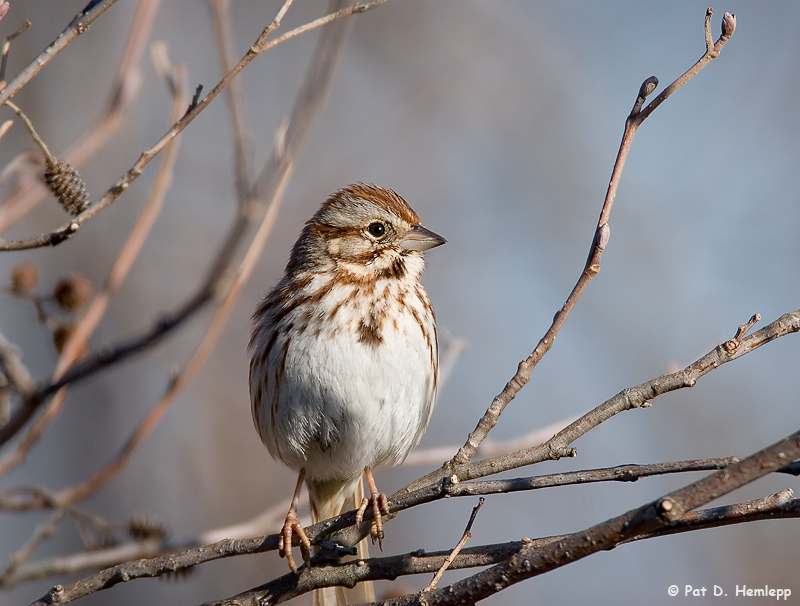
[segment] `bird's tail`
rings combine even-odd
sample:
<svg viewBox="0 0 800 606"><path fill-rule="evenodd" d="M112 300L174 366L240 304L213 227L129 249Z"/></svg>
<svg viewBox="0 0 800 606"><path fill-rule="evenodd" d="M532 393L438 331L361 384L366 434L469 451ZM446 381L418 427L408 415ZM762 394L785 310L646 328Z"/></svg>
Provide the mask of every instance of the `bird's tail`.
<svg viewBox="0 0 800 606"><path fill-rule="evenodd" d="M307 479L311 506L312 522L315 523L338 515L346 511L356 509L360 506L364 496L364 489L360 475L357 479L343 482L338 481L318 482ZM338 606L376 601L372 581L359 583L352 589L337 587L314 590L314 606ZM357 555L342 559L365 559L369 557L368 544L366 538L357 545Z"/></svg>

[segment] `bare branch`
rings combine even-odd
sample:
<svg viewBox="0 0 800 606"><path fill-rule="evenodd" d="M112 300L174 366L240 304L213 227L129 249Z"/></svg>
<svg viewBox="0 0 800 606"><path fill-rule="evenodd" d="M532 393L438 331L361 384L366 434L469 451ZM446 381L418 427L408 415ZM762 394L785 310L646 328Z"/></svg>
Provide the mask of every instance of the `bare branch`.
<svg viewBox="0 0 800 606"><path fill-rule="evenodd" d="M443 477L457 471L473 458L478 447L498 421L503 410L529 380L533 369L552 346L557 335L589 283L599 273L601 256L611 235L608 221L626 158L637 128L661 102L697 74L713 57L717 56L734 30L730 29L729 33L723 35L713 50L713 56L708 52L685 74L669 87L642 112L637 111L646 96L656 88L653 79L647 79L640 89L634 110L626 121L623 137L585 267L575 286L561 309L555 314L552 324L529 357L520 362L516 373L494 400L459 452L436 473L437 477Z"/></svg>
<svg viewBox="0 0 800 606"><path fill-rule="evenodd" d="M40 148L48 161L54 161L55 159L44 142L38 134L29 118L26 116L18 106L9 100L5 102L5 105L11 109L20 119L26 127L34 140Z"/></svg>
<svg viewBox="0 0 800 606"><path fill-rule="evenodd" d="M300 568L299 576L289 574L236 597L243 604L252 604L266 596L280 596L282 601L316 588L332 585L350 585L365 580L395 578L399 575L434 572L440 568L449 552L434 554L408 554L391 558L373 558L362 563ZM224 540L217 543L147 560L137 560L118 565L86 578L67 588L63 587L43 599L53 599L53 604L63 604L121 582L175 572L216 559L275 550L279 539L277 533L269 536L242 540ZM773 517L800 517L800 501L784 502L788 494L784 491L779 497L674 518L675 532L679 532ZM779 452L786 440L747 459L730 458L724 472L715 474L667 496L679 502L683 490L690 495L692 487L705 483L703 489L719 496L720 482L708 478L723 479L741 475L743 469L751 476L759 474L758 467L763 464L766 473L783 469L785 460L794 456L794 451L784 448L784 457L776 455L773 462L764 453ZM464 549L450 567L484 566L506 560L524 550L539 550L558 541L581 540L586 531L574 534L505 544ZM494 484L489 482L450 484L446 482L440 487L430 486L391 504L392 512L438 498L476 492L471 490L459 492L462 486ZM305 529L312 541L355 522L355 510ZM608 549L620 543L655 536L653 532L670 532L665 529L630 533L604 549ZM600 475L604 470L607 480L630 480L629 470L624 467L596 471ZM659 464L662 472L669 473L667 467L689 469L693 461L671 464ZM730 491L739 480L733 480L723 488ZM369 520L364 520L364 533L369 533ZM275 508L276 518L280 521L282 508ZM694 465L696 469L709 469L707 465ZM800 454L800 436L795 447ZM574 472L573 476L584 475L589 472ZM227 600L217 604L233 603Z"/></svg>
<svg viewBox="0 0 800 606"><path fill-rule="evenodd" d="M55 533L61 520L67 513L63 510L59 510L46 522L38 527L29 541L11 557L9 564L5 571L0 576L0 586L4 586L7 583L8 579L13 577L20 565L30 557L36 547L48 537Z"/></svg>
<svg viewBox="0 0 800 606"><path fill-rule="evenodd" d="M796 432L765 449L701 480L670 493L650 503L607 521L554 542L540 549L524 547L507 561L447 587L425 593L424 603L428 605L474 603L519 582L573 562L599 551L609 549L636 536L655 532L678 520L688 512L784 466L786 462L800 458L800 432ZM415 597L384 601L388 605L422 604L421 598Z"/></svg>
<svg viewBox="0 0 800 606"><path fill-rule="evenodd" d="M393 580L399 576L430 573L439 569L449 553L419 551L385 558L371 558L362 562L300 569L298 576L288 574L263 585L224 600L208 603L203 606L260 606L265 603L277 604L321 587L337 585L348 586L357 582L386 579ZM753 501L686 514L679 519L660 530L640 534L628 540L617 543L606 549L611 549L629 542L657 537L663 534L688 532L720 526L770 519L800 518L800 499L791 499L791 490L785 490L773 495ZM464 548L449 566L453 570L503 564L525 552L532 553L567 540L581 540L583 533L570 534L496 544ZM392 605L425 603L424 594L418 593L379 603ZM448 604L466 603L455 599Z"/></svg>
<svg viewBox="0 0 800 606"><path fill-rule="evenodd" d="M487 438L480 444L475 456L484 457L495 456L529 448L543 444L566 426L578 419L580 415L571 415L560 420L522 435L503 441ZM459 445L448 445L422 449L418 448L411 452L401 465L406 467L410 466L438 464L451 458L454 452L458 451Z"/></svg>
<svg viewBox="0 0 800 606"><path fill-rule="evenodd" d="M240 79L235 79L226 90L228 107L234 139L234 150L235 166L238 201L240 205L248 204L252 187L253 175L253 160L255 145L252 136L243 93L242 83ZM212 10L220 62L223 73L227 72L234 66L230 17L229 10L231 0L212 0L210 4ZM287 9L290 2L286 2L281 10Z"/></svg>
<svg viewBox="0 0 800 606"><path fill-rule="evenodd" d="M644 109L630 118L634 130L662 103L670 96L694 77L717 56L735 31L736 23L735 15L726 12L723 17L722 24L722 32L720 37L711 47L707 47L706 53L687 71L666 88ZM707 43L710 36L710 19L711 13L707 12L706 18L707 30Z"/></svg>
<svg viewBox="0 0 800 606"><path fill-rule="evenodd" d="M431 581L423 591L429 591L435 588L438 582L462 549L465 544L472 536L471 529L478 512L485 502L485 498L481 497L477 506L473 510L467 525L461 539L451 553L446 557L444 562Z"/></svg>

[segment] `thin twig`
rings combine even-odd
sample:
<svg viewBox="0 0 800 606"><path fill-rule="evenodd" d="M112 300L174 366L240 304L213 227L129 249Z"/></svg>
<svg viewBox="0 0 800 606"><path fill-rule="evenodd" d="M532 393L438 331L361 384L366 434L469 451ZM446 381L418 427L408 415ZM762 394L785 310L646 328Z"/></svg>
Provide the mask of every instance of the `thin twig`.
<svg viewBox="0 0 800 606"><path fill-rule="evenodd" d="M496 424L504 409L530 379L530 375L533 369L552 346L555 338L587 286L599 271L601 256L610 237L608 220L627 155L637 128L652 111L671 94L695 75L712 59L710 50L693 67L671 85L643 111L637 111L646 95L653 90L648 79L640 89L634 110L626 121L624 133L586 264L575 286L561 309L555 314L552 324L529 357L520 362L516 373L492 403L460 451L435 474L437 478L460 472L460 467L467 464L474 456L480 444ZM733 32L733 28L723 26L723 35L712 50L716 57ZM728 13L722 24L730 23Z"/></svg>
<svg viewBox="0 0 800 606"><path fill-rule="evenodd" d="M44 142L38 134L29 118L26 116L18 106L9 100L5 102L5 105L11 109L21 120L28 130L34 140L40 148L48 161L55 161L55 159Z"/></svg>
<svg viewBox="0 0 800 606"><path fill-rule="evenodd" d="M2 56L0 59L0 82L5 82L5 77L8 55L12 41L31 26L31 22L27 19L22 26L14 33L4 38L2 46ZM3 2L0 6L0 20L8 10L9 6L7 2ZM0 90L5 87L4 83L0 88Z"/></svg>
<svg viewBox="0 0 800 606"><path fill-rule="evenodd" d="M226 90L228 107L234 139L234 161L238 202L240 206L248 205L253 182L253 167L255 146L248 117L241 80L236 78ZM228 72L234 65L232 43L232 29L229 10L231 0L213 0L209 3L212 9L220 63L223 73ZM288 1L281 10L288 9Z"/></svg>
<svg viewBox="0 0 800 606"><path fill-rule="evenodd" d="M559 420L548 425L534 430L522 435L505 440L495 440L488 438L481 443L476 453L477 457L490 457L530 448L544 443L565 427L581 416L576 414ZM418 448L411 452L401 465L405 467L423 465L438 465L451 458L461 445L452 445L424 448Z"/></svg>
<svg viewBox="0 0 800 606"><path fill-rule="evenodd" d="M3 137L13 124L13 120L6 120L6 121L1 124L3 125L0 125L0 140Z"/></svg>
<svg viewBox="0 0 800 606"><path fill-rule="evenodd" d="M472 536L471 529L478 512L483 505L485 501L484 497L481 497L478 504L473 510L467 525L461 539L451 553L446 557L444 562L431 581L423 590L424 593L435 588L438 582L462 549L465 544Z"/></svg>
<svg viewBox="0 0 800 606"><path fill-rule="evenodd" d="M697 361L678 372L666 374L635 387L626 389L569 425L546 442L538 446L461 466L457 475L462 480L479 478L543 461L575 456L577 452L569 445L589 431L617 414L628 410L649 406L651 400L660 395L682 388L693 387L701 377L722 365L746 354L777 338L800 331L800 310L785 314L775 321L746 338L742 339L738 347L731 351L723 344L715 348ZM396 496L442 479L442 470L440 469L412 483L398 492Z"/></svg>
<svg viewBox="0 0 800 606"><path fill-rule="evenodd" d="M4 586L8 579L12 578L18 569L25 561L29 559L36 547L42 543L47 538L52 535L57 531L59 523L66 514L65 510L59 510L46 522L36 528L30 540L12 556L6 569L0 576L0 586Z"/></svg>

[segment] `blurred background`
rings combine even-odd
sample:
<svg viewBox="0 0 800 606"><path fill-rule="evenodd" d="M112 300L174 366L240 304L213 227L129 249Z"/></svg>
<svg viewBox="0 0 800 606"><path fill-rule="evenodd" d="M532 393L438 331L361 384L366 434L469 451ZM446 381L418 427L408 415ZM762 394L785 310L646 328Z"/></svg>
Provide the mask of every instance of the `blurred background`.
<svg viewBox="0 0 800 606"><path fill-rule="evenodd" d="M276 282L302 225L329 193L355 180L394 188L448 244L429 253L424 281L436 309L441 335L464 340L465 348L442 391L421 448L459 444L544 333L583 268L628 113L643 79L656 74L662 90L703 55L705 3L461 1L394 0L357 18L326 107L298 162L273 235L211 358L123 472L79 507L117 521L142 512L162 520L176 538L248 519L291 494L296 475L271 459L252 428L248 401L246 346L251 312L263 293ZM490 436L504 441L592 409L623 389L686 366L729 337L757 311L765 324L799 307L800 199L796 179L800 158L800 48L798 3L729 1L714 6L714 38L725 10L737 14L737 31L718 59L658 109L640 128L627 161L610 222L611 236L601 268L551 349ZM787 336L707 375L693 388L657 398L652 407L620 414L575 443L579 457L515 471L510 477L625 464L750 454L798 429L799 337ZM790 520L755 523L640 542L598 554L502 592L487 604L688 603L689 598L668 598L667 586L751 586L790 587L789 603L800 604L797 557L800 526ZM223 95L186 129L172 187L153 233L91 342L95 348L138 333L195 291L235 212L232 137ZM63 412L22 466L3 479L1 487L36 484L55 490L82 481L109 460L166 389L172 371L184 364L206 330L212 312L207 309L159 347L73 387ZM55 154L67 149L102 113L137 3L120 1L15 97ZM601 522L700 477L688 474L623 483L596 484L489 497L475 524L471 545L567 533ZM41 292L72 270L102 282L148 195L157 166L154 161L121 198L58 248L0 254L0 283L23 260L39 266ZM192 604L233 595L283 573L287 564L272 553L206 564L186 581L140 580L88 597L81 604ZM290 109L319 30L262 54L241 73L260 166L271 151L275 129ZM147 57L140 91L119 133L80 169L95 200L168 129L170 97ZM191 88L202 82L208 92L221 77L210 9L197 0L169 0L161 5L151 38L166 41L172 60L187 66ZM384 554L451 549L459 539L475 501L462 498L415 508L387 524ZM34 25L11 46L7 79L11 79L62 31L87 0L14 1L0 31L6 37L28 18ZM7 296L0 303L0 328L38 379L50 375L57 359L47 330L36 324L32 307ZM275 1L233 0L230 4L238 59L281 5ZM1 513L0 562L11 556L48 515ZM37 235L65 222L63 213L50 198L3 234L7 238ZM767 476L713 505L754 499L798 485L797 477ZM1 604L29 603L51 587L82 575L31 582L0 595ZM0 167L36 146L18 122L0 142ZM438 465L378 470L378 485L390 494ZM37 561L82 548L72 524L34 553ZM287 29L325 14L324 1L297 2L284 20ZM396 581L410 590L421 589L431 579L426 575ZM468 573L449 572L440 586Z"/></svg>

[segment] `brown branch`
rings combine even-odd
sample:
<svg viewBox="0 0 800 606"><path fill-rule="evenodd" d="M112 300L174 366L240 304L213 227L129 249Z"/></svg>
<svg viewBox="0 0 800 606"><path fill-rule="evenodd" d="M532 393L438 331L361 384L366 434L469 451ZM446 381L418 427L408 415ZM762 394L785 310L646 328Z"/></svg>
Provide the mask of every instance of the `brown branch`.
<svg viewBox="0 0 800 606"><path fill-rule="evenodd" d="M11 109L21 120L28 130L31 136L40 148L47 159L48 160L55 160L44 141L41 138L35 129L31 121L22 111L18 106L9 100L5 102L5 105Z"/></svg>
<svg viewBox="0 0 800 606"><path fill-rule="evenodd" d="M482 442L476 452L476 456L483 457L495 456L530 448L544 443L565 427L580 417L580 415L575 414L518 436L505 440L494 440L488 437ZM459 445L448 445L426 448L418 448L412 451L401 465L405 467L421 465L438 465L443 461L451 458L454 452L458 451Z"/></svg>
<svg viewBox="0 0 800 606"><path fill-rule="evenodd" d="M787 314L743 340L737 348L729 350L729 341L724 343L681 371L664 375L635 387L626 389L571 424L542 445L525 450L469 464L461 468L458 476L463 480L486 476L522 466L549 460L555 460L564 456L575 456L575 450L569 445L600 424L621 412L650 405L650 401L660 395L682 388L693 387L701 377L722 365L738 358L777 338L800 331L800 310Z"/></svg>
<svg viewBox="0 0 800 606"><path fill-rule="evenodd" d="M261 586L224 600L208 603L203 606L258 606L281 603L318 588L335 585L348 586L357 582L372 580L393 580L400 576L429 573L438 570L450 552L415 552L384 558L371 558L360 563L352 563L301 569L297 576L287 574ZM659 531L640 534L628 540L613 544L609 549L631 542L671 534L768 519L800 519L800 499L792 499L792 490L785 490L773 495L753 501L686 514ZM463 549L450 565L453 570L503 564L525 552L535 552L564 541L580 539L582 533L570 534L479 546ZM380 603L394 605L427 603L424 594L418 593ZM472 603L453 600L451 604Z"/></svg>
<svg viewBox="0 0 800 606"><path fill-rule="evenodd" d="M666 526L650 533L645 533L633 537L618 544L623 544L644 539L653 538L696 530L716 528L740 523L771 519L800 517L800 499L794 499L794 492L790 489L786 489L774 494L751 501L686 513Z"/></svg>
<svg viewBox="0 0 800 606"><path fill-rule="evenodd" d="M47 538L55 533L61 520L67 513L63 510L59 510L46 522L36 528L33 535L30 540L11 557L7 568L0 576L0 586L4 586L8 580L14 576L20 565L30 557L36 547L40 544Z"/></svg>
<svg viewBox="0 0 800 606"><path fill-rule="evenodd" d="M27 30L32 25L31 21L26 20L22 26L15 32L4 38L0 55L0 91L6 86L5 78L8 56L11 44L11 42ZM9 6L7 2L3 2L0 6L0 20L8 10Z"/></svg>
<svg viewBox="0 0 800 606"><path fill-rule="evenodd" d="M717 56L735 28L735 20L726 13L723 23L723 35L712 50L708 51L692 68L667 88L645 110L639 111L647 95L655 89L658 79L652 78L645 81L641 87L634 107L626 122L623 136L586 264L575 286L561 309L555 314L552 324L529 357L520 363L515 374L493 401L464 445L452 459L444 464L441 469L410 485L409 489L419 486L421 482L432 481L455 473L462 474L461 468L469 463L474 456L478 447L498 421L502 412L529 380L533 369L552 346L555 338L587 286L599 271L601 256L611 235L608 221L624 165L634 136L639 126L661 102L697 74L713 57Z"/></svg>
<svg viewBox="0 0 800 606"><path fill-rule="evenodd" d="M253 180L253 166L255 145L248 117L241 80L235 79L226 90L228 107L234 139L234 162L236 178L236 186L239 205L244 206L249 203ZM229 10L231 0L211 0L210 4L212 11L220 63L223 73L227 72L234 66L232 42L232 29Z"/></svg>
<svg viewBox="0 0 800 606"><path fill-rule="evenodd" d="M722 18L721 36L711 47L707 47L706 53L687 71L666 88L641 111L631 116L634 123L634 129L638 127L654 110L670 96L695 76L714 59L718 56L724 46L733 34L736 27L735 15L726 12ZM710 27L710 17L713 11L708 9L706 15L706 36L707 42L711 38Z"/></svg>
<svg viewBox="0 0 800 606"><path fill-rule="evenodd" d="M1 124L3 125L0 125L0 140L3 137L13 124L13 120L6 120L6 121Z"/></svg>
<svg viewBox="0 0 800 606"><path fill-rule="evenodd" d="M442 565L436 573L431 581L422 591L429 591L435 588L438 582L457 556L467 542L472 536L471 529L476 518L478 512L485 502L485 498L481 497L477 506L473 510L462 537L449 555L445 559Z"/></svg>
<svg viewBox="0 0 800 606"><path fill-rule="evenodd" d="M736 462L741 461L742 457L719 458L641 465L630 465L534 477L484 482L444 482L436 486L430 486L390 503L390 509L394 513L437 500L461 496L473 497L560 486L605 481L634 481L640 478L671 473L723 469ZM88 567L107 566L129 559L149 557L172 550L198 546L206 542L218 542L225 536L228 540L253 536L266 527L275 532L280 528L287 506L281 502L254 520L241 525L210 531L200 536L175 543L167 541L129 544L90 554L83 553L31 565L18 571L12 583L57 574L73 573ZM216 545L210 545L206 551L191 549L172 558L172 564L184 568L223 557L259 553L275 549L277 544L277 534L248 541L243 541L223 550ZM312 540L317 541L337 528L344 528L355 521L354 511L310 527L306 530ZM58 507L58 500L52 495L36 491L31 494L31 499L37 499L40 507ZM15 500L12 495L3 495L2 504L5 510L19 510L23 504ZM794 475L800 474L800 464L793 463L777 471ZM152 560L147 568L160 567L160 560ZM702 520L692 518L694 524ZM550 542L552 538L537 540ZM11 586L11 580L4 586Z"/></svg>

